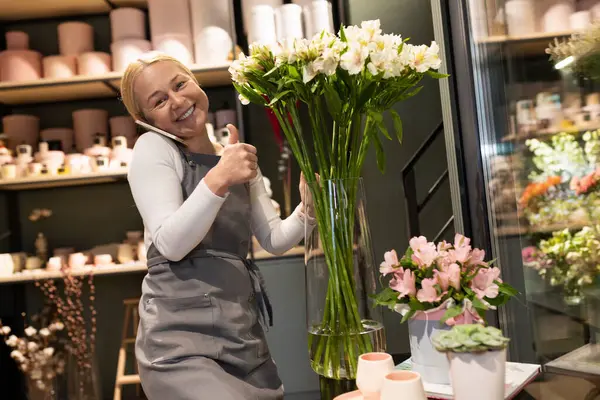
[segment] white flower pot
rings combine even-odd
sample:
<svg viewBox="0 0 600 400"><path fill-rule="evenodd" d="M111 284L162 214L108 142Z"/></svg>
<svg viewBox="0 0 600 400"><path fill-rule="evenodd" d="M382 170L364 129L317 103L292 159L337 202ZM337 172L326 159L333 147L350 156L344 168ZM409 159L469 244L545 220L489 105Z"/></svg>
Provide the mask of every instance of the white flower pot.
<svg viewBox="0 0 600 400"><path fill-rule="evenodd" d="M455 400L481 400L484 393L486 400L504 400L505 392L505 376L506 350L477 353L448 353L448 357L450 365L450 377Z"/></svg>

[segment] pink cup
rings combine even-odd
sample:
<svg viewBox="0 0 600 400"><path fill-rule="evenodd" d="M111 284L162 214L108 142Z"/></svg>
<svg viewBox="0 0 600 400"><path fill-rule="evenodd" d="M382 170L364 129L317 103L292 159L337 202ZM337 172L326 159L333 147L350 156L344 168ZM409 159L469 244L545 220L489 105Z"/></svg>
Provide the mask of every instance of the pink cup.
<svg viewBox="0 0 600 400"><path fill-rule="evenodd" d="M54 79L63 79L70 78L77 74L76 61L76 56L68 56L54 55L52 56L48 56L43 58L43 74L45 78Z"/></svg>
<svg viewBox="0 0 600 400"><path fill-rule="evenodd" d="M58 31L59 51L61 55L78 55L87 52L91 52L94 50L93 35L94 34L92 26L86 23L80 22L66 22L58 25Z"/></svg>
<svg viewBox="0 0 600 400"><path fill-rule="evenodd" d="M77 59L78 69L80 75L86 75L90 76L97 75L102 75L107 73L111 71L111 66L112 62L110 54L102 52L88 52L79 55Z"/></svg>
<svg viewBox="0 0 600 400"><path fill-rule="evenodd" d="M5 81L28 81L37 80L42 77L42 56L40 52L29 50L6 50L0 53L0 80Z"/></svg>
<svg viewBox="0 0 600 400"><path fill-rule="evenodd" d="M27 33L20 31L9 31L5 33L6 43L6 48L9 50L29 50L29 37Z"/></svg>
<svg viewBox="0 0 600 400"><path fill-rule="evenodd" d="M390 354L379 352L373 352L359 355L356 381L356 385L363 395L365 400L374 400L378 399L385 376L393 370L394 366L393 360Z"/></svg>

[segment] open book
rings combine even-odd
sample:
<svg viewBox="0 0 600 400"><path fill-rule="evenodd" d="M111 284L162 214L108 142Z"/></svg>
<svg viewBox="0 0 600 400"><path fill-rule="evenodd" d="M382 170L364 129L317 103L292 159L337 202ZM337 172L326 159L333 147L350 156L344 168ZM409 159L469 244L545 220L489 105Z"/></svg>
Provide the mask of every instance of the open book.
<svg viewBox="0 0 600 400"><path fill-rule="evenodd" d="M534 364L527 364L508 362L506 364L506 374L505 399L511 399L517 394L540 373L541 369L540 365ZM424 388L429 399L453 399L453 394L451 385L446 385L434 384L423 381ZM412 370L412 363L410 358L396 366L396 369L408 370Z"/></svg>

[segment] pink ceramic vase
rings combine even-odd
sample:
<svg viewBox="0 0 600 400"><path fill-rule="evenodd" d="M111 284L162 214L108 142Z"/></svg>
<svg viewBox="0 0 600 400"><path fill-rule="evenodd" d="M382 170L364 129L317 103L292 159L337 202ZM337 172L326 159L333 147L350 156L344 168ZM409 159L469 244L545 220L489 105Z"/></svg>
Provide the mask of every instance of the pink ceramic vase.
<svg viewBox="0 0 600 400"><path fill-rule="evenodd" d="M83 109L72 112L74 132L75 132L75 146L78 152L82 152L94 144L94 140L97 136L99 134L105 137L108 135L108 113L106 110L98 109Z"/></svg>
<svg viewBox="0 0 600 400"><path fill-rule="evenodd" d="M55 79L63 79L70 78L77 74L77 65L75 56L71 56L52 55L43 58L43 72L44 78Z"/></svg>
<svg viewBox="0 0 600 400"><path fill-rule="evenodd" d="M7 50L29 50L29 37L26 32L18 31L9 31L5 33L6 45Z"/></svg>
<svg viewBox="0 0 600 400"><path fill-rule="evenodd" d="M111 26L112 42L116 42L127 39L145 39L146 29L146 21L144 12L138 8L126 7L120 7L110 11L110 22Z"/></svg>
<svg viewBox="0 0 600 400"><path fill-rule="evenodd" d="M154 39L165 34L181 34L191 38L190 3L188 0L148 0L148 7L151 38Z"/></svg>
<svg viewBox="0 0 600 400"><path fill-rule="evenodd" d="M94 33L92 25L82 22L65 22L58 25L58 31L59 51L61 55L78 55L82 53L94 51L93 37Z"/></svg>
<svg viewBox="0 0 600 400"><path fill-rule="evenodd" d="M112 70L112 62L111 55L107 53L101 52L87 52L81 54L77 57L78 71L80 75L86 75L90 76L97 75L104 75Z"/></svg>
<svg viewBox="0 0 600 400"><path fill-rule="evenodd" d="M135 123L132 117L128 116L117 116L109 118L110 132L112 137L122 136L126 138L128 147L132 148L135 141L137 137L137 131Z"/></svg>
<svg viewBox="0 0 600 400"><path fill-rule="evenodd" d="M365 400L377 400L383 383L384 377L394 369L394 363L390 354L378 352L373 352L360 355L358 361L356 384L358 388L361 392Z"/></svg>
<svg viewBox="0 0 600 400"><path fill-rule="evenodd" d="M411 371L395 371L385 375L383 382L380 399L383 400L395 400L399 399L408 400L427 400L421 377L418 373ZM480 397L482 392L478 392L478 396Z"/></svg>
<svg viewBox="0 0 600 400"><path fill-rule="evenodd" d="M16 146L24 143L29 145L33 150L37 149L39 133L39 119L37 116L21 114L14 114L3 117L2 120L4 131L8 139L8 148L14 150Z"/></svg>
<svg viewBox="0 0 600 400"><path fill-rule="evenodd" d="M5 81L28 81L40 79L42 76L42 56L39 52L31 50L7 50L0 52L0 80Z"/></svg>

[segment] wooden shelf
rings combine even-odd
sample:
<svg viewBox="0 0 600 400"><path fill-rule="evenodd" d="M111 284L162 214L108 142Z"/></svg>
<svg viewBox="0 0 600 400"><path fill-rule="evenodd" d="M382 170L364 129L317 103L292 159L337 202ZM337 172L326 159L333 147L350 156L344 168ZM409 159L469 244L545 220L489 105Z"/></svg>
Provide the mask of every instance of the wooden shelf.
<svg viewBox="0 0 600 400"><path fill-rule="evenodd" d="M536 138L537 139L544 140L552 137L561 133L564 133L573 135L577 135L593 131L600 129L597 125L596 127L582 128L584 127L575 127L570 129L556 130L544 130L532 131L527 133L523 133L515 135L510 135L506 136L501 139L502 142L508 142L512 141L516 142L523 141Z"/></svg>
<svg viewBox="0 0 600 400"><path fill-rule="evenodd" d="M116 97L119 90L122 74L118 72L112 72L106 75L96 76L78 76L67 79L42 79L25 82L0 82L0 103L11 105L39 103L109 97ZM193 67L192 70L202 86L207 87L231 85L231 77L228 71L229 64L220 66L210 67Z"/></svg>
<svg viewBox="0 0 600 400"><path fill-rule="evenodd" d="M74 186L112 182L126 178L126 172L122 170L118 171L114 171L98 173L49 176L30 177L6 180L0 179L0 190L24 190L46 188Z"/></svg>
<svg viewBox="0 0 600 400"><path fill-rule="evenodd" d="M147 6L147 0L111 0L110 2L106 0L0 0L0 20L13 21L28 19L33 19L53 17L60 17L108 13L111 9L111 2L114 6L121 7L127 6L132 7L143 8Z"/></svg>
<svg viewBox="0 0 600 400"><path fill-rule="evenodd" d="M73 276L86 276L93 272L94 276L122 274L127 273L146 272L147 268L146 263L135 262L130 264L114 264L110 266L100 267L88 266L72 273ZM50 279L61 279L63 274L59 271L48 271L41 268L36 270L19 272L8 276L0 276L0 284L31 282ZM275 256L263 250L255 252L254 256L257 261L263 260L276 259L283 257L292 257L304 254L304 246L297 246L280 256Z"/></svg>
<svg viewBox="0 0 600 400"><path fill-rule="evenodd" d="M88 266L72 272L72 276L88 276L92 271L95 276L120 274L125 273L130 273L148 271L145 263L135 262L137 263L125 264L114 264L110 266L102 267L98 267ZM59 279L63 276L61 271L49 271L41 269L20 272L9 276L0 277L0 284L26 282L31 282L40 280L55 279Z"/></svg>
<svg viewBox="0 0 600 400"><path fill-rule="evenodd" d="M475 42L481 44L486 44L519 43L531 41L542 41L551 40L556 37L563 37L570 36L576 32L570 31L562 31L560 32L554 32L548 33L544 32L536 33L528 35L516 36L504 35L492 36L480 39Z"/></svg>
<svg viewBox="0 0 600 400"><path fill-rule="evenodd" d="M582 224L574 223L572 224L558 224L542 226L539 227L535 226L529 226L525 224L521 226L508 226L500 227L495 230L496 235L501 236L514 236L531 234L542 233L550 233L563 230L565 229L569 229L573 231L580 230L584 227L592 224Z"/></svg>

